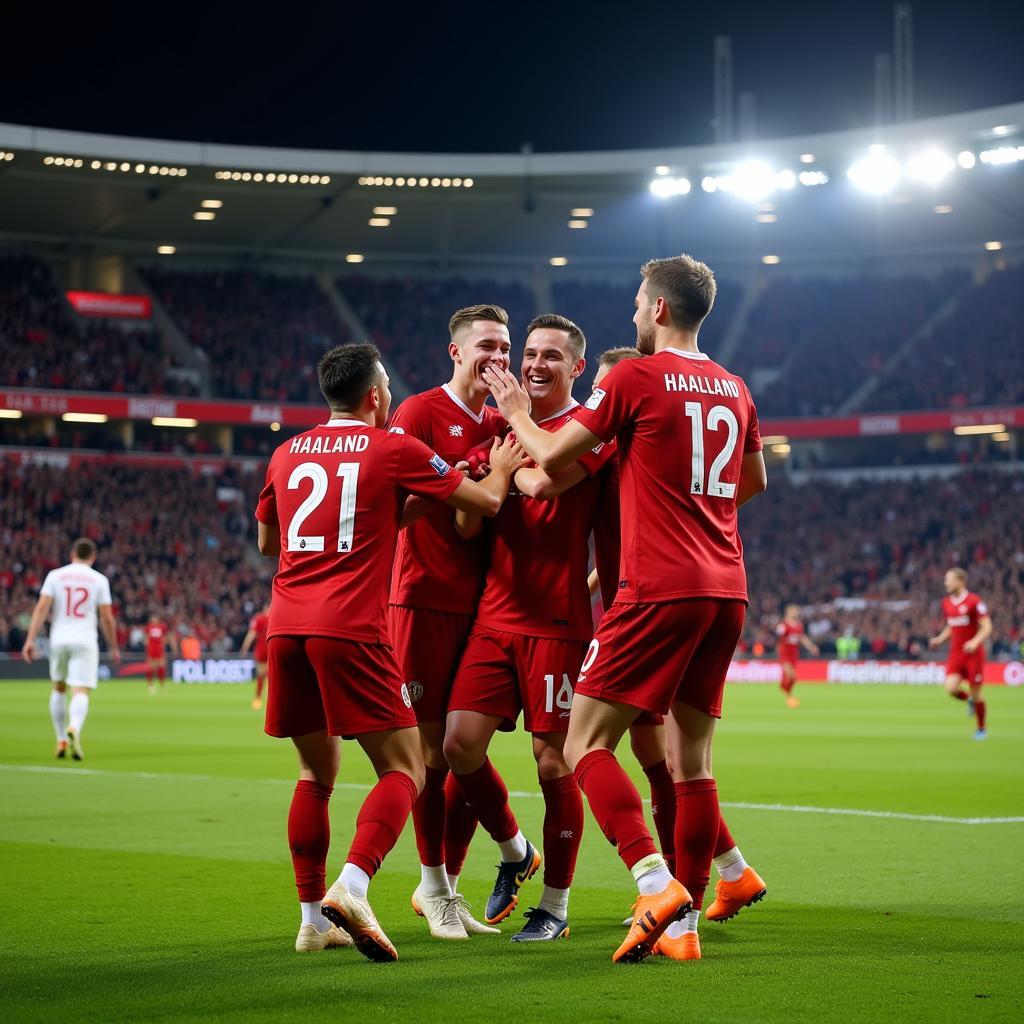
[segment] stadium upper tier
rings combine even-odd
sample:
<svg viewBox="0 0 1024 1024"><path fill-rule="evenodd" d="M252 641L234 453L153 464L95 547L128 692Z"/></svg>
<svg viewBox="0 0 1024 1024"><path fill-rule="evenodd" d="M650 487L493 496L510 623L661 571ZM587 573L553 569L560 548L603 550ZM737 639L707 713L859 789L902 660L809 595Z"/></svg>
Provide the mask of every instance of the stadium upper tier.
<svg viewBox="0 0 1024 1024"><path fill-rule="evenodd" d="M484 266L632 267L648 257L687 250L718 266L748 267L771 255L786 263L858 258L875 262L883 256L928 250L981 252L985 243L1000 242L1007 250L1024 245L1019 226L1024 212L1024 102L944 117L860 130L720 145L589 153L434 154L307 151L128 138L0 124L0 218L5 238L99 254L155 254L159 247L193 257L254 256L390 264L426 262L479 273Z"/></svg>

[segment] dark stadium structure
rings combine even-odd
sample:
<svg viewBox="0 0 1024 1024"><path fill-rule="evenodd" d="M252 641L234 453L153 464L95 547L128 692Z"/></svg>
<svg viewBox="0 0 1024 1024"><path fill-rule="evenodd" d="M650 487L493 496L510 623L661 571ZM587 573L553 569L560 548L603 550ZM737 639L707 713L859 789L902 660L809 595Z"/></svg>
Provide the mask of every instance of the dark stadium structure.
<svg viewBox="0 0 1024 1024"><path fill-rule="evenodd" d="M876 129L718 146L576 154L460 155L299 151L114 137L0 124L0 478L4 529L0 593L0 650L18 650L39 579L63 558L67 537L85 530L99 542L130 643L154 608L200 638L206 651L234 651L267 591L268 569L254 558L252 510L268 454L285 438L316 423L320 404L313 368L321 352L340 342L369 339L381 347L398 398L448 379L447 318L459 306L490 301L510 311L514 364L526 323L539 311L557 310L579 323L590 341L583 397L600 350L636 341L631 319L639 265L648 258L689 251L716 270L720 296L700 338L707 353L748 379L758 406L770 477L768 495L742 514L752 601L744 649L760 654L784 602L797 601L824 651L845 631L858 634L872 655L919 659L936 624L943 571L960 562L993 609L995 659L1024 659L1024 103ZM185 543L176 542L166 525L170 503Z"/></svg>

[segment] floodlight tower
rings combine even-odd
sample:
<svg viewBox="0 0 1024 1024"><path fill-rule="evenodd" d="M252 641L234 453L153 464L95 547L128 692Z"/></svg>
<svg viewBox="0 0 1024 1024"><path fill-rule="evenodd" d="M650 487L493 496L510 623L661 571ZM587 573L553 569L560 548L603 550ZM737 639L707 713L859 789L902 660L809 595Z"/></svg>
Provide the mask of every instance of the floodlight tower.
<svg viewBox="0 0 1024 1024"><path fill-rule="evenodd" d="M899 2L894 5L894 112L896 121L908 121L914 118L912 8L910 2Z"/></svg>
<svg viewBox="0 0 1024 1024"><path fill-rule="evenodd" d="M715 36L714 40L713 59L714 91L714 114L713 119L714 139L716 143L732 142L733 138L733 80L731 36Z"/></svg>

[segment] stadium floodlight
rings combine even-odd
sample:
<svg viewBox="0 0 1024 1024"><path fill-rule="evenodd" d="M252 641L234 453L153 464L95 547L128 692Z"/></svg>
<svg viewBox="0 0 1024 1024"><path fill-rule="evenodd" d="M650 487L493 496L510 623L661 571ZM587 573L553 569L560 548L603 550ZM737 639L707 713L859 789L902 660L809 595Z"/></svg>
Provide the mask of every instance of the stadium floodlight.
<svg viewBox="0 0 1024 1024"><path fill-rule="evenodd" d="M203 199L200 206L205 209L221 209L223 206L223 201L218 199Z"/></svg>
<svg viewBox="0 0 1024 1024"><path fill-rule="evenodd" d="M964 150L959 153L957 157L957 162L962 169L970 169L974 167L976 163L976 158L974 153L968 150Z"/></svg>
<svg viewBox="0 0 1024 1024"><path fill-rule="evenodd" d="M705 176L701 182L701 186L704 191L710 194L715 192L718 188L718 184L715 178L711 176Z"/></svg>
<svg viewBox="0 0 1024 1024"><path fill-rule="evenodd" d="M805 164L810 164L814 162L815 158L814 154L808 153L804 153L800 155L800 161Z"/></svg>
<svg viewBox="0 0 1024 1024"><path fill-rule="evenodd" d="M659 165L655 167L655 174L661 176L665 176L669 174L671 169L668 165Z"/></svg>
<svg viewBox="0 0 1024 1024"><path fill-rule="evenodd" d="M378 206L373 208L373 215L381 217L388 217L396 215L398 211L397 207L393 206Z"/></svg>
<svg viewBox="0 0 1024 1024"><path fill-rule="evenodd" d="M990 165L1002 165L1019 162L1024 159L1024 146L1014 147L1010 146L982 151L979 157L982 163Z"/></svg>
<svg viewBox="0 0 1024 1024"><path fill-rule="evenodd" d="M594 208L572 208L569 214L574 218L588 218L594 215Z"/></svg>
<svg viewBox="0 0 1024 1024"><path fill-rule="evenodd" d="M786 169L782 169L776 176L776 183L778 187L783 190L789 190L795 187L797 180L796 174L792 170Z"/></svg>
<svg viewBox="0 0 1024 1024"><path fill-rule="evenodd" d="M932 185L938 184L948 176L954 169L956 165L952 157L938 149L929 149L911 156L905 167L907 175L911 180L921 183Z"/></svg>
<svg viewBox="0 0 1024 1024"><path fill-rule="evenodd" d="M984 249L988 251L1000 251L1003 247L1002 242L1000 241L993 240L984 242Z"/></svg>
<svg viewBox="0 0 1024 1024"><path fill-rule="evenodd" d="M176 253L176 246L169 244L164 244L157 246L157 253L161 255L172 255Z"/></svg>
<svg viewBox="0 0 1024 1024"><path fill-rule="evenodd" d="M281 423L278 421L272 421L269 426L270 430L274 432L279 432L281 428Z"/></svg>
<svg viewBox="0 0 1024 1024"><path fill-rule="evenodd" d="M900 181L901 169L899 163L891 156L882 151L881 147L873 147L869 155L854 163L847 171L848 178L859 189L874 194L883 194L892 191Z"/></svg>
<svg viewBox="0 0 1024 1024"><path fill-rule="evenodd" d="M936 214L950 214L954 211L952 205L948 204L940 204L934 206L933 209Z"/></svg>
<svg viewBox="0 0 1024 1024"><path fill-rule="evenodd" d="M567 257L551 257L549 260L549 264L554 267L559 267L568 265L569 261Z"/></svg>
<svg viewBox="0 0 1024 1024"><path fill-rule="evenodd" d="M778 219L776 214L767 212L757 214L756 220L760 223L775 223Z"/></svg>
<svg viewBox="0 0 1024 1024"><path fill-rule="evenodd" d="M198 422L195 418L173 417L165 417L157 416L151 418L151 425L158 427L189 428L194 428L198 426Z"/></svg>
<svg viewBox="0 0 1024 1024"><path fill-rule="evenodd" d="M193 218L198 221L211 221L215 219L216 213L212 211L204 210L193 212Z"/></svg>
<svg viewBox="0 0 1024 1024"><path fill-rule="evenodd" d="M781 258L775 254L770 254L762 256L762 263L766 265L777 265L781 262Z"/></svg>
<svg viewBox="0 0 1024 1024"><path fill-rule="evenodd" d="M652 180L649 187L652 193L659 198L666 199L676 196L688 194L691 189L691 182L686 177L660 177Z"/></svg>
<svg viewBox="0 0 1024 1024"><path fill-rule="evenodd" d="M1009 134L1012 130L1012 125L996 125L992 129L992 134L994 135L1001 136Z"/></svg>
<svg viewBox="0 0 1024 1024"><path fill-rule="evenodd" d="M820 171L803 171L798 175L798 179L801 185L811 187L827 184L829 180L827 173Z"/></svg>
<svg viewBox="0 0 1024 1024"><path fill-rule="evenodd" d="M67 412L61 415L61 420L65 422L84 423L104 423L108 422L109 418L107 414L76 412Z"/></svg>
<svg viewBox="0 0 1024 1024"><path fill-rule="evenodd" d="M570 219L568 222L568 228L578 230L585 229L589 226L589 222L585 219Z"/></svg>
<svg viewBox="0 0 1024 1024"><path fill-rule="evenodd" d="M991 434L998 434L1006 431L1006 425L1001 423L986 424L962 425L954 427L954 434L958 436L984 435Z"/></svg>
<svg viewBox="0 0 1024 1024"><path fill-rule="evenodd" d="M346 263L357 264L364 262L365 258L364 254L354 253L350 253L345 256Z"/></svg>
<svg viewBox="0 0 1024 1024"><path fill-rule="evenodd" d="M372 217L368 219L368 226L379 228L385 228L389 226L391 222L389 217Z"/></svg>
<svg viewBox="0 0 1024 1024"><path fill-rule="evenodd" d="M15 409L0 409L0 418L7 419L21 419L23 414L21 410Z"/></svg>
<svg viewBox="0 0 1024 1024"><path fill-rule="evenodd" d="M779 184L776 173L765 162L758 160L750 160L739 163L731 176L731 190L741 198L751 201L757 201L773 193ZM721 178L718 184L723 185Z"/></svg>

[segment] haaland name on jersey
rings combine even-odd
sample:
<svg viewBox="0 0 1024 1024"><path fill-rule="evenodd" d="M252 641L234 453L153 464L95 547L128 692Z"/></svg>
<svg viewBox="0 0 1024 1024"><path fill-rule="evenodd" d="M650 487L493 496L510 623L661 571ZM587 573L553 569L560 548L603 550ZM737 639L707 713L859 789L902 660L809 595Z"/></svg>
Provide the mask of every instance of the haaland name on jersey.
<svg viewBox="0 0 1024 1024"><path fill-rule="evenodd" d="M293 439L290 446L290 454L317 454L356 453L365 451L368 447L370 440L369 434L364 433L339 435L332 437L317 436L313 437L309 435Z"/></svg>
<svg viewBox="0 0 1024 1024"><path fill-rule="evenodd" d="M735 381L721 378L679 373L666 373L664 377L666 390L672 392L689 392L712 395L739 397L739 388Z"/></svg>

